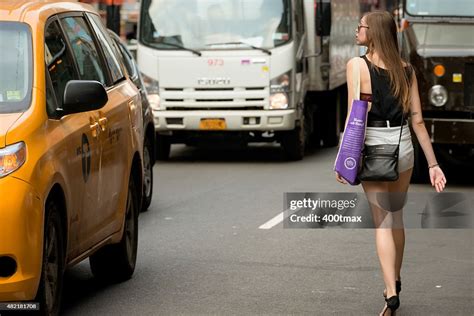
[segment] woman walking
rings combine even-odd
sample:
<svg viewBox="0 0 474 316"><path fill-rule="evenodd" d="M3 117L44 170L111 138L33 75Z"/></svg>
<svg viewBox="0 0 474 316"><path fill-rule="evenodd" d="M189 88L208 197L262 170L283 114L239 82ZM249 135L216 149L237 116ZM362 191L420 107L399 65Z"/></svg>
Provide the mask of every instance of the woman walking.
<svg viewBox="0 0 474 316"><path fill-rule="evenodd" d="M365 145L397 144L400 138L398 170L399 174L398 180L392 182L378 181L362 181L362 185L370 205L375 226L376 248L382 270L385 287L384 293L386 304L381 314L386 315L394 314L400 304L398 295L401 290L401 281L400 272L402 263L405 241L402 212L405 195L408 190L414 162L414 153L410 131L406 118L410 112L412 127L427 159L431 184L439 193L445 188L446 179L438 164L423 120L416 77L412 67L400 58L397 36L397 24L388 12L372 12L363 16L356 30L356 43L367 47L367 54L359 58L354 58L347 63L347 74L349 110L353 99L369 100L369 108L365 141ZM360 67L360 96L354 96L353 67ZM336 180L342 183L347 182L336 173Z"/></svg>

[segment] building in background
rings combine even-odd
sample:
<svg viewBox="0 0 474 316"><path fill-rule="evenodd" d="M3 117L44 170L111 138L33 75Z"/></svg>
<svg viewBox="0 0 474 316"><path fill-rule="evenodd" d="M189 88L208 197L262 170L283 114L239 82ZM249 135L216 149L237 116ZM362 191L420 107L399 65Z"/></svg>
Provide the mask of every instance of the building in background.
<svg viewBox="0 0 474 316"><path fill-rule="evenodd" d="M95 8L100 14L108 28L119 34L122 38L126 38L128 40L135 39L136 35L139 12L140 0L78 0L81 2L88 3L95 7Z"/></svg>

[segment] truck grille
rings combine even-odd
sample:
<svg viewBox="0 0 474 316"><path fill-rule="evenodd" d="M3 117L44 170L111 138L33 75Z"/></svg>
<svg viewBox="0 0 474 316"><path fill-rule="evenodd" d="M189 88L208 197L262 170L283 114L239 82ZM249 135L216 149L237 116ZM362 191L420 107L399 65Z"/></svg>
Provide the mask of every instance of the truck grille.
<svg viewBox="0 0 474 316"><path fill-rule="evenodd" d="M169 110L246 110L250 109L255 110L263 110L268 103L269 93L269 87L245 87L223 88L167 88L165 87L160 89L161 103L162 107Z"/></svg>
<svg viewBox="0 0 474 316"><path fill-rule="evenodd" d="M474 107L474 63L467 63L465 66L465 70L464 89L464 96L465 100L464 105L470 107Z"/></svg>

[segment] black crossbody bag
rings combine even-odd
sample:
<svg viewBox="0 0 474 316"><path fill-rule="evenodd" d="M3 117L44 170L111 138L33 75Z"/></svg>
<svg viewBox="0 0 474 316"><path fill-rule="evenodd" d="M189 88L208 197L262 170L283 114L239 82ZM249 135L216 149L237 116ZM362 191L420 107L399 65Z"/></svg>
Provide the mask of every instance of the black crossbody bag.
<svg viewBox="0 0 474 316"><path fill-rule="evenodd" d="M401 123L399 140L397 145L393 144L382 144L369 146L365 145L362 154L362 158L361 169L358 174L359 181L395 181L399 179L398 166L399 151L404 119L403 113Z"/></svg>

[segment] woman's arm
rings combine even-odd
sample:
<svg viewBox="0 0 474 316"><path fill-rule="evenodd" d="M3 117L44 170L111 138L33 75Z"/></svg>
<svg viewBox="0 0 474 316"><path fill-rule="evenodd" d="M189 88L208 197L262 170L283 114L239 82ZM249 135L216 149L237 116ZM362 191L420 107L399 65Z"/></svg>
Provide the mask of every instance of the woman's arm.
<svg viewBox="0 0 474 316"><path fill-rule="evenodd" d="M434 153L429 135L426 129L422 115L421 104L419 94L417 81L416 76L413 70L411 90L410 92L411 96L411 103L410 107L412 128L415 133L419 143L421 145L429 166L437 164L437 161Z"/></svg>
<svg viewBox="0 0 474 316"><path fill-rule="evenodd" d="M347 62L346 69L346 79L348 91L348 96L347 101L348 99L347 110L347 114L345 122L345 128L347 126L347 122L350 116L351 109L352 105L352 102L355 96L354 95L354 84L353 73L354 63L358 62L359 57L355 57L351 59ZM359 97L356 98L359 99Z"/></svg>
<svg viewBox="0 0 474 316"><path fill-rule="evenodd" d="M348 95L347 114L344 126L344 133L345 131L347 126L348 118L349 120L352 105L352 101L354 98L354 91L353 72L354 62L358 62L358 57L355 57L348 61L347 65L346 66L346 79L348 90ZM348 183L336 172L335 171L337 181L344 184ZM342 141L342 137L341 140L339 141Z"/></svg>
<svg viewBox="0 0 474 316"><path fill-rule="evenodd" d="M446 182L444 174L438 165L428 132L427 131L423 119L421 105L418 88L417 79L414 71L412 71L412 81L410 94L411 98L410 110L411 114L411 122L413 130L414 131L428 163L430 174L430 179L433 186L435 186L437 191L440 192L444 189Z"/></svg>

